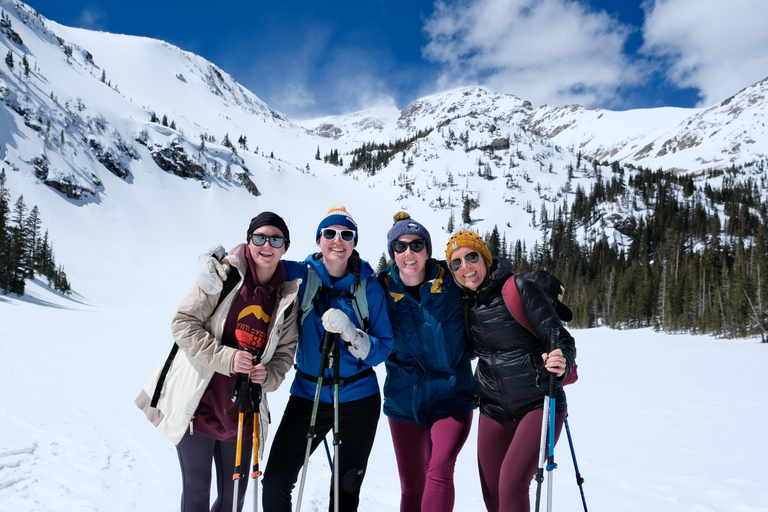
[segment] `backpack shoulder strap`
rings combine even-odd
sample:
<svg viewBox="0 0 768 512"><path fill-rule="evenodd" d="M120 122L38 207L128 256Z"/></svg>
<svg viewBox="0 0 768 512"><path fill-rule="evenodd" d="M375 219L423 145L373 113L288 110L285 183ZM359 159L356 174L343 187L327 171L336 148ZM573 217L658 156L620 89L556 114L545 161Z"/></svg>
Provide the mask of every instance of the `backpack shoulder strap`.
<svg viewBox="0 0 768 512"><path fill-rule="evenodd" d="M300 312L299 325L301 326L305 319L314 308L315 299L321 287L322 282L319 276L312 266L308 265L306 284L304 284L304 290L300 306Z"/></svg>
<svg viewBox="0 0 768 512"><path fill-rule="evenodd" d="M535 336L537 336L529 321L528 320L524 310L516 283L516 275L512 275L505 283L502 289L502 295L509 311L515 320L529 331Z"/></svg>
<svg viewBox="0 0 768 512"><path fill-rule="evenodd" d="M358 286L354 285L350 292L329 290L327 287L324 287L321 279L313 267L309 265L307 274L307 278L300 306L301 312L299 325L302 325L307 316L317 307L319 296L324 293L342 296L349 298L353 298L353 309L360 325L363 330L367 330L369 326L369 309L366 292L367 279L361 279Z"/></svg>
<svg viewBox="0 0 768 512"><path fill-rule="evenodd" d="M174 342L156 382L155 389L151 400L150 407L156 408L167 376L173 362L179 350L179 346ZM218 309L223 301L236 286L240 279L239 272L231 267L227 278L224 284L216 305L214 311Z"/></svg>
<svg viewBox="0 0 768 512"><path fill-rule="evenodd" d="M368 277L360 280L360 284L354 292L353 309L354 307L355 312L362 330L366 331L370 327L369 314L369 309L366 291Z"/></svg>

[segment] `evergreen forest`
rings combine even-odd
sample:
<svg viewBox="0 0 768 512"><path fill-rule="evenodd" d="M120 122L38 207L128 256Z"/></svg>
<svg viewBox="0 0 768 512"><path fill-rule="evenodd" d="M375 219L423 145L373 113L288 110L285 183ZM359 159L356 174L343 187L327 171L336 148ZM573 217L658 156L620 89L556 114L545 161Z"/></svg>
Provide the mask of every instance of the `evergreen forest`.
<svg viewBox="0 0 768 512"><path fill-rule="evenodd" d="M766 342L768 284L768 180L764 160L745 166L694 174L680 174L610 165L611 177L603 178L600 166L595 165L596 179L590 191L577 187L570 203L557 204L551 213L541 212L542 239L529 248L520 239L508 245L496 228L485 236L492 253L510 258L519 274L535 268L544 268L557 275L567 287L564 301L574 312L573 326L582 328L606 325L616 328L652 327L667 332L706 333L728 338L758 335ZM605 227L614 227L616 232L610 241Z"/></svg>
<svg viewBox="0 0 768 512"><path fill-rule="evenodd" d="M4 294L12 293L24 296L26 280L34 278L38 275L45 277L52 288L65 294L70 294L71 288L62 266L56 264L52 246L49 241L48 231L41 233L42 222L39 210L36 205L29 211L22 194L11 207L10 191L6 187L6 176L4 168L0 173L0 291Z"/></svg>

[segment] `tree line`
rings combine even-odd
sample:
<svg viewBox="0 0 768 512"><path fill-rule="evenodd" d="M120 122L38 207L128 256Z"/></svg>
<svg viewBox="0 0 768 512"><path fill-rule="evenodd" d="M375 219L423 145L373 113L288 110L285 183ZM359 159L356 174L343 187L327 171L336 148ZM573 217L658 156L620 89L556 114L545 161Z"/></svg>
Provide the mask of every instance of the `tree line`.
<svg viewBox="0 0 768 512"><path fill-rule="evenodd" d="M768 180L763 161L746 167L709 171L701 175L678 175L659 170L633 169L625 183L623 166L612 166L612 177L604 180L599 173L589 193L578 187L569 208L565 202L555 208L551 219L543 226L543 237L530 248L520 239L508 246L498 239L498 230L485 235L493 254L509 257L520 274L534 268L544 268L559 276L567 286L566 302L574 311L574 327L593 327L603 324L616 328L650 327L668 332L707 333L730 338L761 334L766 341L768 285ZM639 215L624 215L621 221L611 220L629 244L611 243L605 233L605 203L622 204Z"/></svg>
<svg viewBox="0 0 768 512"><path fill-rule="evenodd" d="M39 210L35 205L29 212L22 194L11 207L10 192L6 187L6 174L4 168L0 173L0 290L5 294L14 293L18 295L24 295L26 280L39 275L46 277L50 286L65 294L71 293L71 287L63 267L56 264L52 245L49 240L48 231L41 233L42 222Z"/></svg>

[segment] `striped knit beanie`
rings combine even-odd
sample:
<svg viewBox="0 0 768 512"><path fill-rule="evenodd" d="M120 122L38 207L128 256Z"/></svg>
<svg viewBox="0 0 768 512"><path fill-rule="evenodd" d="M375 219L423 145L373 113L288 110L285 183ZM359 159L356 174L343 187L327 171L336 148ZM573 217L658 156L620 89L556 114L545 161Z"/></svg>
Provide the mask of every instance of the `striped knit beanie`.
<svg viewBox="0 0 768 512"><path fill-rule="evenodd" d="M319 242L322 229L330 226L337 225L343 226L355 232L354 244L357 245L358 241L358 228L356 223L350 214L346 210L344 206L339 205L332 207L321 221L316 232L316 242Z"/></svg>

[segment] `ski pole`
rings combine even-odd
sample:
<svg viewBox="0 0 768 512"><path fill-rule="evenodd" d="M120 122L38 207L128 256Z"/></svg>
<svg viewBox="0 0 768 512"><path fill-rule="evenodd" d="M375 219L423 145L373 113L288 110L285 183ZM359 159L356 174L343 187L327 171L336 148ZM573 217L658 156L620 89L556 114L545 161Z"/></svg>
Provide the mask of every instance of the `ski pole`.
<svg viewBox="0 0 768 512"><path fill-rule="evenodd" d="M547 459L547 436L550 412L550 399L551 389L548 387L545 393L543 404L542 424L541 431L538 469L535 478L537 483L535 507L535 511L539 512L541 500L541 491L544 479L544 473L545 463ZM546 347L548 354L550 351L549 346Z"/></svg>
<svg viewBox="0 0 768 512"><path fill-rule="evenodd" d="M311 445L316 436L315 429L318 408L322 387L322 383L332 339L334 334L326 331L322 341L320 366L318 373L318 378L313 405L307 436L307 442L298 495L297 499L296 512L300 512L303 493L306 477L308 463L311 452Z"/></svg>
<svg viewBox="0 0 768 512"><path fill-rule="evenodd" d="M239 398L237 440L236 451L235 470L233 476L234 483L233 504L233 512L238 512L239 482L243 477L241 462L244 418L249 380L246 374L239 373L238 378Z"/></svg>
<svg viewBox="0 0 768 512"><path fill-rule="evenodd" d="M329 464L329 468L333 471L333 464L327 440L327 438L323 438L323 442L327 458Z"/></svg>
<svg viewBox="0 0 768 512"><path fill-rule="evenodd" d="M566 418L564 422L571 452L575 470L576 474L576 480L579 487L582 501L584 509L584 512L588 512L586 502L582 485L584 480L580 473L577 462L573 445L571 433L569 427L568 419Z"/></svg>
<svg viewBox="0 0 768 512"><path fill-rule="evenodd" d="M333 434L334 456L333 462L334 508L334 512L339 512L339 446L341 442L339 438L339 395L340 351L339 334L335 333L333 337L333 368L334 374L333 378L334 390L334 415Z"/></svg>
<svg viewBox="0 0 768 512"><path fill-rule="evenodd" d="M253 438L253 460L251 478L253 482L253 508L254 512L258 512L259 508L258 501L258 479L262 474L259 468L260 422L260 407L262 396L261 384L252 384L251 389L251 395L253 406L254 415L253 420L254 425ZM251 363L255 366L260 363L261 356L259 348L249 350L254 356Z"/></svg>
<svg viewBox="0 0 768 512"><path fill-rule="evenodd" d="M553 490L553 470L558 467L554 460L555 430L556 404L556 384L557 382L555 373L549 373L549 380L550 409L549 414L549 453L547 463L547 470L548 474L547 479L548 488L547 495L547 508L548 512L552 512ZM555 328L550 331L549 350L550 354L558 348L559 329Z"/></svg>

